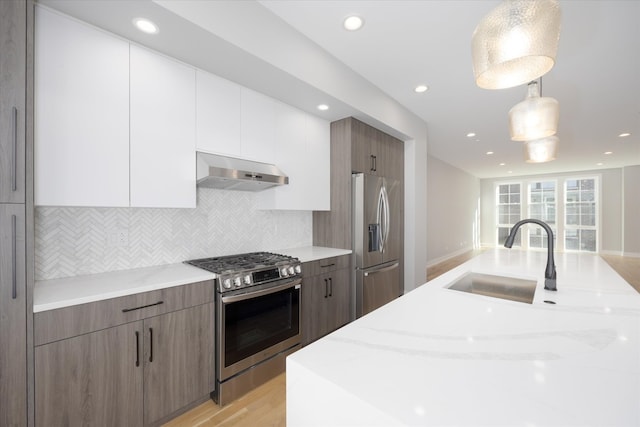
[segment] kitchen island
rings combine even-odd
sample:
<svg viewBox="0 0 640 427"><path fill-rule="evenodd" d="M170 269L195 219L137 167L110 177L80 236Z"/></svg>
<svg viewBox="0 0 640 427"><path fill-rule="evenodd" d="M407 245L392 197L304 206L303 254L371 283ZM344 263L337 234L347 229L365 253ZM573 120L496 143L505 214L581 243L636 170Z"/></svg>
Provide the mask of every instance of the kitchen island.
<svg viewBox="0 0 640 427"><path fill-rule="evenodd" d="M545 252L494 249L477 257L293 354L287 360L287 426L387 426L410 425L433 426L451 425L556 426L640 426L640 295L597 255L564 253L556 255L558 292L544 291ZM535 280L537 284L532 304L506 300L447 289L449 285L470 271Z"/></svg>

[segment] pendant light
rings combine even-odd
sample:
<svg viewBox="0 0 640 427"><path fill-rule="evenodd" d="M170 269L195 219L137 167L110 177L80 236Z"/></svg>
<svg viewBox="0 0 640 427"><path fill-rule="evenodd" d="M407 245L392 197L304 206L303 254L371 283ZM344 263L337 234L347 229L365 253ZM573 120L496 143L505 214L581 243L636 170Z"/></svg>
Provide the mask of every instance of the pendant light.
<svg viewBox="0 0 640 427"><path fill-rule="evenodd" d="M509 112L509 128L512 141L528 141L535 140L555 135L557 132L559 117L559 102L553 98L540 96L540 91L538 81L533 81L528 84L528 93L525 100L515 105Z"/></svg>
<svg viewBox="0 0 640 427"><path fill-rule="evenodd" d="M525 142L524 147L525 161L528 163L541 163L551 161L556 159L559 139L556 135L544 138Z"/></svg>
<svg viewBox="0 0 640 427"><path fill-rule="evenodd" d="M536 79L549 71L555 63L560 31L561 11L557 0L506 0L485 16L475 29L472 38L472 54L474 74L477 86L487 89L500 89L514 87Z"/></svg>

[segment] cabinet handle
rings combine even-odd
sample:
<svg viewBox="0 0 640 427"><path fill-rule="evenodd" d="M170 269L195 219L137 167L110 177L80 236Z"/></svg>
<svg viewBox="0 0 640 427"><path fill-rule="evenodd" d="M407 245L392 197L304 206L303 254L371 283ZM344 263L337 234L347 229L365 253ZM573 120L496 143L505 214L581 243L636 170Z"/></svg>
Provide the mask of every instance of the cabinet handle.
<svg viewBox="0 0 640 427"><path fill-rule="evenodd" d="M332 278L327 279L329 280L329 297L332 297Z"/></svg>
<svg viewBox="0 0 640 427"><path fill-rule="evenodd" d="M139 367L140 363L139 354L139 331L135 331L136 343L136 359L135 366L138 367Z"/></svg>
<svg viewBox="0 0 640 427"><path fill-rule="evenodd" d="M17 135L18 123L18 111L15 105L12 109L12 147L11 170L11 187L13 192L17 191L17 149L18 139Z"/></svg>
<svg viewBox="0 0 640 427"><path fill-rule="evenodd" d="M149 362L153 362L153 328L150 327L149 329L150 335L150 353Z"/></svg>
<svg viewBox="0 0 640 427"><path fill-rule="evenodd" d="M16 215L12 215L11 219L12 235L12 249L11 253L12 259L12 299L17 299L17 219Z"/></svg>
<svg viewBox="0 0 640 427"><path fill-rule="evenodd" d="M335 266L335 263L331 263L326 265L321 265L320 268L326 268L330 267Z"/></svg>
<svg viewBox="0 0 640 427"><path fill-rule="evenodd" d="M374 160L375 156L374 155L370 155L370 170L371 172L375 171L374 164Z"/></svg>
<svg viewBox="0 0 640 427"><path fill-rule="evenodd" d="M163 304L164 303L163 301L159 301L159 302L154 303L138 307L122 309L122 312L126 313L127 312L133 311L150 307Z"/></svg>
<svg viewBox="0 0 640 427"><path fill-rule="evenodd" d="M374 155L373 158L373 171L376 172L377 170L377 156Z"/></svg>
<svg viewBox="0 0 640 427"><path fill-rule="evenodd" d="M325 277L324 281L325 283L325 293L324 298L327 298L328 296L328 281Z"/></svg>

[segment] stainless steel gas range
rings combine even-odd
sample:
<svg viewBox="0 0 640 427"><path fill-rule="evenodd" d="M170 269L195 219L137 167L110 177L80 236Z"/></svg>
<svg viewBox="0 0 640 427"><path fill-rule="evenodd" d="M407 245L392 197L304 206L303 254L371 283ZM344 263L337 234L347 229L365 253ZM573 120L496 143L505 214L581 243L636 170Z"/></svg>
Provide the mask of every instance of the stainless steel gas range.
<svg viewBox="0 0 640 427"><path fill-rule="evenodd" d="M265 252L254 252L245 254L185 261L187 263L214 273L217 283L215 340L216 346L216 388L210 396L219 404L224 405L284 371L286 356L300 348L301 338L301 263L297 258Z"/></svg>

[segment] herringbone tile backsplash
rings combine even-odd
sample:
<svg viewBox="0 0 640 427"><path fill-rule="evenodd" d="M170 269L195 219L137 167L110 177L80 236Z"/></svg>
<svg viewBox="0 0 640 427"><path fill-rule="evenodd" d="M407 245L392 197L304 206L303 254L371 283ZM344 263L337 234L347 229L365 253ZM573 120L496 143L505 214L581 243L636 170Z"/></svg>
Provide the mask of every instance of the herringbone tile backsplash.
<svg viewBox="0 0 640 427"><path fill-rule="evenodd" d="M303 211L272 211L258 210L254 201L254 193L246 192L198 188L197 209L102 208L37 207L35 212L36 242L35 266L36 280L42 280L180 262L188 259L312 245L312 212ZM117 237L120 232L124 232L126 242L119 241Z"/></svg>

